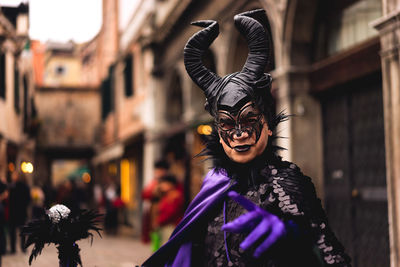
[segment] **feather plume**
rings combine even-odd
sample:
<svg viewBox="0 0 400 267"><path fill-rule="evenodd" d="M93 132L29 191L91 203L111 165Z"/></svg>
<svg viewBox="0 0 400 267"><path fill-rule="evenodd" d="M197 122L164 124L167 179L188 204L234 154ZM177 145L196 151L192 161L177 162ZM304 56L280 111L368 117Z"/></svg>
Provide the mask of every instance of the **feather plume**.
<svg viewBox="0 0 400 267"><path fill-rule="evenodd" d="M29 260L29 265L31 265L32 261L40 255L45 245L55 244L57 246L60 263L68 261L71 267L72 266L82 265L79 253L80 249L76 243L76 241L90 237L92 244L93 240L93 232L96 232L101 238L101 228L98 226L99 220L102 215L92 210L81 210L71 212L68 217L62 218L56 223L53 222L49 215L40 220L33 220L23 227L21 234L26 236L27 240L25 246L26 248L34 244Z"/></svg>

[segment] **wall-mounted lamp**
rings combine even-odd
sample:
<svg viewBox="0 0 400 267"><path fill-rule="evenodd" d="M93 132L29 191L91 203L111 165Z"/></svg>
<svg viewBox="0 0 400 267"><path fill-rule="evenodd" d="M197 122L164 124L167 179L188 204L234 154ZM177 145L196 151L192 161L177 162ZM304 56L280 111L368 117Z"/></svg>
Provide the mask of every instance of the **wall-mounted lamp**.
<svg viewBox="0 0 400 267"><path fill-rule="evenodd" d="M197 128L197 132L201 135L210 135L212 131L212 127L209 125L199 125Z"/></svg>
<svg viewBox="0 0 400 267"><path fill-rule="evenodd" d="M25 162L25 161L21 163L21 171L24 173L33 173L34 169L33 164L30 162Z"/></svg>

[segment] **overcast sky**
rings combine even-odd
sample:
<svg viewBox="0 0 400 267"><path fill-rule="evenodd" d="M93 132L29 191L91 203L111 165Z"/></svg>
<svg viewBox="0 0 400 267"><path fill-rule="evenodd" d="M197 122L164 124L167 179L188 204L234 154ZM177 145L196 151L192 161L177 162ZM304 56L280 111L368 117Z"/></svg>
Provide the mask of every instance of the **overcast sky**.
<svg viewBox="0 0 400 267"><path fill-rule="evenodd" d="M65 42L71 39L76 42L84 42L93 38L98 32L100 30L102 17L102 0L29 0L30 16L30 38L43 41L51 40L56 41ZM0 5L18 5L22 0L0 0ZM26 0L22 2L27 2Z"/></svg>

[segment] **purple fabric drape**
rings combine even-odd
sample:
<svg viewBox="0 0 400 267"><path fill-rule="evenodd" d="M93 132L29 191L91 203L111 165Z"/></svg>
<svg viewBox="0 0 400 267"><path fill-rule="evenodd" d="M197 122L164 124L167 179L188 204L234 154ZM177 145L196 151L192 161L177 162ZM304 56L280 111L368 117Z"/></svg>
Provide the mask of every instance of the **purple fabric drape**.
<svg viewBox="0 0 400 267"><path fill-rule="evenodd" d="M190 267L191 259L191 251L192 245L191 240L187 238L188 234L194 229L196 228L196 223L208 213L216 204L220 203L227 194L229 189L236 183L228 177L227 174L221 171L210 170L204 180L200 191L190 204L186 211L182 220L175 229L167 243L165 244L148 259L144 262L142 266Z"/></svg>

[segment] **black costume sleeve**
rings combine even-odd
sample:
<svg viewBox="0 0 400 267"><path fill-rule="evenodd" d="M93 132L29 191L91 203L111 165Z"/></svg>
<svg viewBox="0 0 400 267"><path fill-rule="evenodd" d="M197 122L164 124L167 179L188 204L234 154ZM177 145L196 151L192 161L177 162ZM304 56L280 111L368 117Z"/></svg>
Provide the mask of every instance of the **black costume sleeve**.
<svg viewBox="0 0 400 267"><path fill-rule="evenodd" d="M318 248L321 258L326 266L350 266L350 258L344 251L344 249L334 234L329 226L326 214L322 207L320 199L317 198L315 188L310 178L302 174L300 170L295 164L289 163L288 168L283 168L281 173L274 177L274 191L278 193L279 205L284 214L288 215L286 219L292 219L302 230L302 231L309 235L313 244Z"/></svg>

